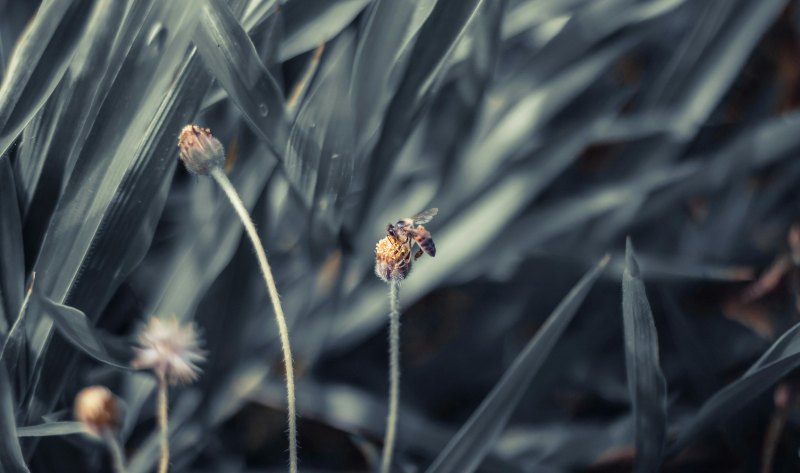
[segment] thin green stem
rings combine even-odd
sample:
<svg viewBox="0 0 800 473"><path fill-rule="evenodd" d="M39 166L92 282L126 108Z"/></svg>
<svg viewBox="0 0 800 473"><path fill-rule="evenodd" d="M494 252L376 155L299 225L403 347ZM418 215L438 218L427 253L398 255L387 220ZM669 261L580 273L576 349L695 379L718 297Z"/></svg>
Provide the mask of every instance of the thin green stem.
<svg viewBox="0 0 800 473"><path fill-rule="evenodd" d="M400 362L399 356L400 324L399 295L399 281L393 280L390 284L389 298L390 302L389 347L389 384L390 388L389 397L389 407L382 458L382 473L389 473L391 469L392 459L396 435L399 400Z"/></svg>
<svg viewBox="0 0 800 473"><path fill-rule="evenodd" d="M159 373L158 378L158 396L157 403L158 421L160 429L161 455L159 466L159 473L167 473L168 469L170 452L169 447L168 414L168 385L164 374Z"/></svg>
<svg viewBox="0 0 800 473"><path fill-rule="evenodd" d="M266 253L262 245L254 224L246 208L232 184L221 168L213 168L210 175L215 179L227 196L237 213L255 249L261 270L272 304L279 331L283 354L286 377L286 385L288 405L289 443L290 459L290 473L297 473L297 436L294 373L288 328L273 275L267 260Z"/></svg>
<svg viewBox="0 0 800 473"><path fill-rule="evenodd" d="M126 473L125 461L122 449L118 439L116 435L109 433L104 438L105 441L112 459L113 469L114 473Z"/></svg>

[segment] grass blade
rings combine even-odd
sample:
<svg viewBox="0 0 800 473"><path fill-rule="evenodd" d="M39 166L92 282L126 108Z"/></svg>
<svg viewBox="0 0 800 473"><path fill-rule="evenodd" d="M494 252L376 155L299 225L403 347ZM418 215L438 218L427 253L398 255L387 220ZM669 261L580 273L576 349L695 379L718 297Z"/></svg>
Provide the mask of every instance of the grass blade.
<svg viewBox="0 0 800 473"><path fill-rule="evenodd" d="M250 126L274 149L285 141L287 126L285 104L280 87L261 61L255 48L247 33L224 2L220 0L204 0L200 17L200 23L194 38L198 51L211 75L215 77L242 112Z"/></svg>
<svg viewBox="0 0 800 473"><path fill-rule="evenodd" d="M57 422L53 422L36 425L21 427L17 429L17 437L35 437L58 436L84 433L86 430L81 422L65 421L61 421Z"/></svg>
<svg viewBox="0 0 800 473"><path fill-rule="evenodd" d="M774 342L743 376L719 391L706 402L688 425L680 431L676 439L669 447L667 456L674 456L691 443L714 429L760 395L785 376L800 365L800 324L797 324Z"/></svg>
<svg viewBox="0 0 800 473"><path fill-rule="evenodd" d="M76 348L99 361L121 369L130 369L129 362L132 357L132 352L127 357L110 351L119 351L125 344L111 339L98 333L84 313L72 307L56 303L44 297L40 297L38 301L47 315L52 319L57 330ZM129 346L127 351L131 352Z"/></svg>
<svg viewBox="0 0 800 473"><path fill-rule="evenodd" d="M280 60L285 61L298 55L316 48L321 42L326 42L338 34L351 23L354 18L369 4L371 0L298 0L289 2L281 7L285 18L285 35L280 54Z"/></svg>
<svg viewBox="0 0 800 473"><path fill-rule="evenodd" d="M13 173L10 161L7 157L0 157L0 221L4 222L0 228L0 273L0 339L4 338L8 331L8 326L12 324L22 302L24 277L24 271L22 229Z"/></svg>
<svg viewBox="0 0 800 473"><path fill-rule="evenodd" d="M82 34L84 21L86 17L85 7L88 2L51 0L43 3L20 39L10 60L0 90L0 155L4 155L13 141L55 88L66 70L75 50L75 46Z"/></svg>
<svg viewBox="0 0 800 473"><path fill-rule="evenodd" d="M608 257L605 257L579 281L556 308L477 409L428 469L426 473L468 473L476 470L491 448L533 379L580 306L591 288L603 271L608 262Z"/></svg>
<svg viewBox="0 0 800 473"><path fill-rule="evenodd" d="M635 424L635 440L636 454L633 472L644 473L658 471L661 464L666 431L666 384L659 362L657 334L631 241L628 239L626 245L626 267L623 273L622 284L623 297L622 310L625 338L627 377Z"/></svg>
<svg viewBox="0 0 800 473"><path fill-rule="evenodd" d="M480 10L484 0L439 0L421 28L416 42L411 50L409 64L400 80L400 85L389 105L377 144L372 152L368 167L365 185L365 195L371 196L376 195L385 182L400 150L413 129L417 119L431 102L436 85L443 75L447 62L459 41ZM360 215L365 215L369 200L364 198Z"/></svg>
<svg viewBox="0 0 800 473"><path fill-rule="evenodd" d="M12 396L12 386L4 364L0 362L0 471L7 473L28 473L29 471L24 461L19 443L17 439L15 416L14 415L15 408Z"/></svg>

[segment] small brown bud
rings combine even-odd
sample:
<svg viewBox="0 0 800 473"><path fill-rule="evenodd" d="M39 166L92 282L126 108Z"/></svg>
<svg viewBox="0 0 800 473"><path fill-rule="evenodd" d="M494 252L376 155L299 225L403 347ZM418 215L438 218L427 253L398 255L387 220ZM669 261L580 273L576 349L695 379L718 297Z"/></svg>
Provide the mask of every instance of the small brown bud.
<svg viewBox="0 0 800 473"><path fill-rule="evenodd" d="M200 127L196 125L188 125L183 128L178 142L178 146L180 150L180 158L188 170L193 173L199 175L208 175L212 169L223 167L225 159L223 145L211 133L210 129Z"/></svg>
<svg viewBox="0 0 800 473"><path fill-rule="evenodd" d="M397 281L405 279L410 271L411 267L411 245L403 242L399 239L391 235L388 235L377 243L375 253L376 257L375 270L375 274L385 282Z"/></svg>
<svg viewBox="0 0 800 473"><path fill-rule="evenodd" d="M111 391L104 387L100 386L93 386L82 389L75 398L74 411L75 418L85 426L87 433L95 437L102 437L114 433L119 429L121 422L121 416L117 398Z"/></svg>

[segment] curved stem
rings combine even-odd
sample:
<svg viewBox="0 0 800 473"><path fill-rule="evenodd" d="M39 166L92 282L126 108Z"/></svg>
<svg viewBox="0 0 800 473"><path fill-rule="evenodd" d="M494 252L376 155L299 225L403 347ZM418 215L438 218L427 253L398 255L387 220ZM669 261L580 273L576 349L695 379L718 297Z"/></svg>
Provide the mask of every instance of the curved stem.
<svg viewBox="0 0 800 473"><path fill-rule="evenodd" d="M117 438L114 434L107 434L105 437L105 441L109 450L112 460L114 473L126 473L125 461L121 446Z"/></svg>
<svg viewBox="0 0 800 473"><path fill-rule="evenodd" d="M158 421L160 428L161 456L158 473L167 473L168 469L170 452L169 451L168 413L168 400L167 396L168 390L168 386L165 378L163 374L158 374L158 397L157 401Z"/></svg>
<svg viewBox="0 0 800 473"><path fill-rule="evenodd" d="M213 168L210 175L215 179L227 196L237 213L255 249L263 277L274 309L276 321L278 326L283 353L288 405L289 442L290 458L290 473L297 473L297 436L294 374L292 356L288 332L288 328L273 275L267 260L266 253L262 245L253 222L247 210L229 179L220 168Z"/></svg>
<svg viewBox="0 0 800 473"><path fill-rule="evenodd" d="M399 296L399 281L393 280L390 284L389 297L390 301L389 352L389 383L390 387L389 400L389 408L387 419L386 431L382 457L382 473L389 473L391 469L393 451L395 442L399 400L399 380L400 376L399 355L400 323Z"/></svg>

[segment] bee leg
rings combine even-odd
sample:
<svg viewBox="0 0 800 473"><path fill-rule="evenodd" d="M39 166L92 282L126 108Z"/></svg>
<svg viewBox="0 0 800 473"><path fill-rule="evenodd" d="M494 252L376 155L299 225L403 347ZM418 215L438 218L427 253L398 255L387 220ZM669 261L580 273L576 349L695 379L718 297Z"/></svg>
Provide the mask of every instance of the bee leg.
<svg viewBox="0 0 800 473"><path fill-rule="evenodd" d="M424 253L422 249L418 249L415 255L414 259L416 260L420 258Z"/></svg>

